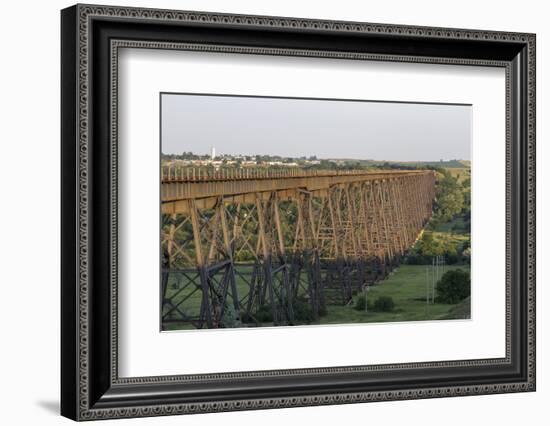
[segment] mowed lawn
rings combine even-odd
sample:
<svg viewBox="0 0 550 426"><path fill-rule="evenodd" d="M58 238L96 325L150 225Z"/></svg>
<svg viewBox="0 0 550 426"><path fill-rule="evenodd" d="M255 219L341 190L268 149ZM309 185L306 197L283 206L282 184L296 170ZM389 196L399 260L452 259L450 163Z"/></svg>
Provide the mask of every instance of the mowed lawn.
<svg viewBox="0 0 550 426"><path fill-rule="evenodd" d="M357 310L352 306L337 306L331 305L327 306L328 314L320 319L321 324L361 323L374 322L420 321L425 320L452 319L455 312L459 313L465 311L460 304L426 304L426 265L401 265L384 281L370 288L368 292L368 301L373 302L380 296L392 296L396 308L391 312L376 312L371 309L366 312ZM454 265L446 265L443 270L460 269L469 270L469 265L458 266Z"/></svg>

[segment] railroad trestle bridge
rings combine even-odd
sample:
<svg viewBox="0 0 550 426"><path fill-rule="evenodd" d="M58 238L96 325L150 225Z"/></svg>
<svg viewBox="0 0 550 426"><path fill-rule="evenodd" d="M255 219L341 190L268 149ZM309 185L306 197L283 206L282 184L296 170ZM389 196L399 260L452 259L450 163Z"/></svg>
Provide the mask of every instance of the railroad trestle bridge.
<svg viewBox="0 0 550 426"><path fill-rule="evenodd" d="M384 278L416 240L430 217L435 193L435 173L431 171L328 171L237 169L206 172L187 168L177 170L165 168L162 172L161 197L162 225L162 328L173 322L199 328L208 328L261 325L268 321L276 325L295 324L296 310L307 304L314 318L318 318L327 304L348 304L354 293Z"/></svg>

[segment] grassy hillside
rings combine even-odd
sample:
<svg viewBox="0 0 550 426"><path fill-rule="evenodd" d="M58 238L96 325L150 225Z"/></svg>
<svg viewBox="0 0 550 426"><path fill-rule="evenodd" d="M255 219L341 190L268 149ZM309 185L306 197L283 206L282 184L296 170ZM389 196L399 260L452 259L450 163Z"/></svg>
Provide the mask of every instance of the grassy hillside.
<svg viewBox="0 0 550 426"><path fill-rule="evenodd" d="M432 268L422 265L401 265L388 279L368 290L368 300L374 301L380 296L391 296L396 304L393 312L358 311L351 306L327 306L328 314L320 319L322 324L381 322L412 321L463 318L466 311L465 305L469 305L469 300L455 305L426 303L427 289L427 268ZM444 267L444 271L455 269L470 270L468 265L457 266L451 265ZM355 300L360 297L356 295Z"/></svg>

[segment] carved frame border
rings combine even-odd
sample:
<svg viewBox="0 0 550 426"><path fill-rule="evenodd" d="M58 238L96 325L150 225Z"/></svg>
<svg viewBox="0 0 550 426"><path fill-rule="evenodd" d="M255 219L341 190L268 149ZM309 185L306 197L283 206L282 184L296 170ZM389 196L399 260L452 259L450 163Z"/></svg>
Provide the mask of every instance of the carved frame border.
<svg viewBox="0 0 550 426"><path fill-rule="evenodd" d="M274 17L240 15L103 6L77 5L77 87L78 91L76 172L78 192L77 197L77 304L76 308L78 348L76 370L77 405L74 419L85 420L119 417L129 417L317 405L373 401L410 399L525 391L533 391L535 387L535 95L535 38L533 34L346 22ZM89 377L89 311L90 301L88 297L89 273L89 145L88 120L90 95L89 72L90 39L89 34L91 20L98 17L105 18L111 17L149 21L203 23L246 26L264 28L297 28L315 31L406 35L425 38L505 41L524 44L527 48L527 163L528 180L526 193L528 238L527 253L528 294L527 351L527 381L474 386L456 386L369 392L341 393L294 397L280 397L193 403L170 403L138 407L94 408L90 402ZM503 364L510 361L510 327L511 317L509 309L510 293L510 204L510 95L511 89L510 66L507 62L449 58L385 55L268 48L256 48L153 42L134 40L112 40L111 45L111 89L112 93L111 116L112 122L116 122L117 106L117 52L120 47L193 50L256 54L310 56L334 58L495 66L506 67L507 176L506 189L507 198L506 321L506 359L476 360L355 367L332 367L317 369L283 370L191 376L171 376L119 379L117 372L116 278L117 236L116 208L117 194L116 145L117 133L115 125L111 126L112 157L111 180L112 225L111 254L111 335L112 353L110 378L113 384L139 384L210 380L256 376L260 377L286 375L301 376L313 373L327 374L349 370L360 371L463 365Z"/></svg>

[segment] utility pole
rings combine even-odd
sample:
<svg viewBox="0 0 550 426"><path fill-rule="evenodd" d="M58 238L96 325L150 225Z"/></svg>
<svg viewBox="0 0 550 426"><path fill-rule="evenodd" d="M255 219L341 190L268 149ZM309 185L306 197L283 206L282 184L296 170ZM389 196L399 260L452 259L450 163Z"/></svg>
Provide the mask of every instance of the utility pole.
<svg viewBox="0 0 550 426"><path fill-rule="evenodd" d="M435 294L436 274L436 257L433 257L432 260L432 304L436 303L435 302Z"/></svg>
<svg viewBox="0 0 550 426"><path fill-rule="evenodd" d="M430 266L426 265L426 305L425 309L426 313L426 320L428 316L429 295L429 290L430 286L429 279L429 267Z"/></svg>

